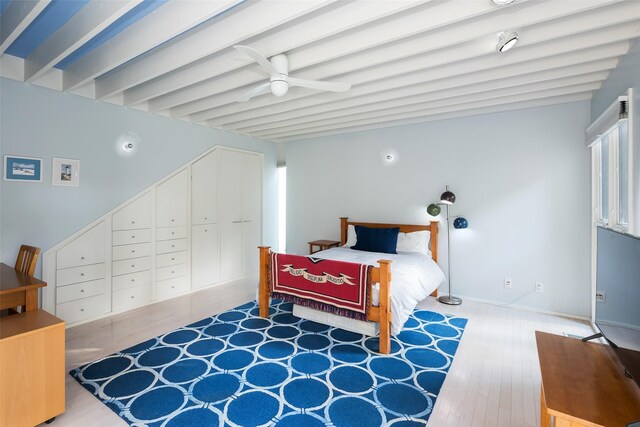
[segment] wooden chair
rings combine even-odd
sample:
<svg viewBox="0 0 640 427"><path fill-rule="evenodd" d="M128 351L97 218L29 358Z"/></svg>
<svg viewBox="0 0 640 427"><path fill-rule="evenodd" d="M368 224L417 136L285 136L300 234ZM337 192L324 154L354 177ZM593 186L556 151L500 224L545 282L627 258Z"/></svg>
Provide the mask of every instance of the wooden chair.
<svg viewBox="0 0 640 427"><path fill-rule="evenodd" d="M33 276L37 262L40 252L40 248L35 247L26 245L21 245L16 261L15 266L15 270L26 274L29 276ZM9 309L9 314L14 314L19 312L15 308ZM26 312L26 307L24 306L20 306L20 312Z"/></svg>
<svg viewBox="0 0 640 427"><path fill-rule="evenodd" d="M33 276L34 272L40 252L40 248L35 247L26 245L21 245L15 265L15 270L26 274L29 276Z"/></svg>

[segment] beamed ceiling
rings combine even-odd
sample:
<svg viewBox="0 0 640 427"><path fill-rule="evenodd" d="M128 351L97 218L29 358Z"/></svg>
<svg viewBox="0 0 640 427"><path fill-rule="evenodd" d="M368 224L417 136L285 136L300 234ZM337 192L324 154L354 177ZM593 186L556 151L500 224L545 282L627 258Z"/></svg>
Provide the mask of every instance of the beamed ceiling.
<svg viewBox="0 0 640 427"><path fill-rule="evenodd" d="M182 0L36 1L14 0L0 3L0 69L5 77L206 126L273 141L285 141L493 112L590 99L640 33L640 0L521 0L500 8L487 0L326 0L198 1ZM286 52L291 76L305 79L348 82L353 86L347 93L336 93L293 87L282 97L266 94L238 103L239 96L270 78L256 63L232 47L237 44L250 46L267 57ZM497 33L511 30L519 35L519 43L506 53L496 52Z"/></svg>

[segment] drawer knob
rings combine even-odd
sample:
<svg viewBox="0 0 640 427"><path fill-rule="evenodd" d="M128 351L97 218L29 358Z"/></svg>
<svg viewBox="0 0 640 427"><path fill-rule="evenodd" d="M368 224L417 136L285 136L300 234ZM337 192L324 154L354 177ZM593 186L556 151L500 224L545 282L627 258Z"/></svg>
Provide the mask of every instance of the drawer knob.
<svg viewBox="0 0 640 427"><path fill-rule="evenodd" d="M174 289L175 287L176 286L172 285L171 288Z"/></svg>
<svg viewBox="0 0 640 427"><path fill-rule="evenodd" d="M208 230L206 229L203 231L208 232Z"/></svg>
<svg viewBox="0 0 640 427"><path fill-rule="evenodd" d="M134 239L135 237L135 235L132 235L131 238Z"/></svg>
<svg viewBox="0 0 640 427"><path fill-rule="evenodd" d="M131 224L135 224L135 221L131 221Z"/></svg>
<svg viewBox="0 0 640 427"><path fill-rule="evenodd" d="M132 299L134 299L136 297L132 295L131 298Z"/></svg>
<svg viewBox="0 0 640 427"><path fill-rule="evenodd" d="M84 273L79 274L82 276L84 276Z"/></svg>
<svg viewBox="0 0 640 427"><path fill-rule="evenodd" d="M135 253L135 250L131 250L131 253Z"/></svg>
<svg viewBox="0 0 640 427"><path fill-rule="evenodd" d="M82 290L79 292L84 293L85 292L84 289L80 289Z"/></svg>
<svg viewBox="0 0 640 427"><path fill-rule="evenodd" d="M174 258L173 256L171 259L172 261L176 259Z"/></svg>
<svg viewBox="0 0 640 427"><path fill-rule="evenodd" d="M203 219L207 220L209 218L206 217Z"/></svg>
<svg viewBox="0 0 640 427"><path fill-rule="evenodd" d="M175 219L171 219L171 222L175 222Z"/></svg>
<svg viewBox="0 0 640 427"><path fill-rule="evenodd" d="M81 260L84 260L86 258L83 256L81 256Z"/></svg>
<svg viewBox="0 0 640 427"><path fill-rule="evenodd" d="M172 235L176 234L174 233L176 232L171 232Z"/></svg>
<svg viewBox="0 0 640 427"><path fill-rule="evenodd" d="M174 274L176 272L172 270L171 273Z"/></svg>
<svg viewBox="0 0 640 427"><path fill-rule="evenodd" d="M135 264L132 264L131 266L132 268L135 267Z"/></svg>
<svg viewBox="0 0 640 427"><path fill-rule="evenodd" d="M135 282L135 279L131 279L131 282Z"/></svg>
<svg viewBox="0 0 640 427"><path fill-rule="evenodd" d="M83 312L84 312L84 308L81 308L80 311Z"/></svg>
<svg viewBox="0 0 640 427"><path fill-rule="evenodd" d="M172 244L171 246L172 248L176 246Z"/></svg>

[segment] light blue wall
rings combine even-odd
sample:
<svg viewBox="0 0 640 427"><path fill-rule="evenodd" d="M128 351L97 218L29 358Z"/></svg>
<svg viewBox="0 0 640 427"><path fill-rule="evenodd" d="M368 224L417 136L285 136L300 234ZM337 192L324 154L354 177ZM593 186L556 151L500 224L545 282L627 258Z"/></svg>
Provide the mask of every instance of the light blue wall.
<svg viewBox="0 0 640 427"><path fill-rule="evenodd" d="M590 156L584 142L584 132L589 122L589 103L585 102L500 113L298 141L287 142L287 250L293 253L306 253L308 241L322 238L339 239L339 216L348 216L355 221L406 223L427 223L426 205L437 200L447 184L458 197L451 214L466 216L470 225L467 230L452 230L452 284L455 295L508 304L528 293L514 304L548 311L584 316L590 314ZM388 148L397 150L400 160L393 166L383 166L381 152ZM446 230L441 227L440 263L446 273ZM533 293L536 280L544 283L544 293ZM513 279L513 290L504 289L504 278Z"/></svg>
<svg viewBox="0 0 640 427"><path fill-rule="evenodd" d="M214 145L221 145L265 153L263 240L265 244L275 244L277 240L277 201L276 148L272 143L232 134L59 92L0 78L0 141L2 154L42 158L44 174L42 183L0 182L0 260L10 265L14 264L19 244L24 243L40 247L44 251ZM53 157L80 159L80 186L76 188L51 186L51 166ZM137 154L130 159L117 156L114 145L119 136L127 132L135 132L141 140ZM40 278L40 264L35 275Z"/></svg>
<svg viewBox="0 0 640 427"><path fill-rule="evenodd" d="M602 114L614 101L618 97L626 93L629 88L633 88L634 94L632 101L634 114L631 119L633 123L633 141L634 167L632 181L634 185L633 194L634 218L635 220L633 234L640 235L640 39L636 39L629 51L621 60L617 67L612 72L602 86L594 95L591 102L591 117L593 121Z"/></svg>

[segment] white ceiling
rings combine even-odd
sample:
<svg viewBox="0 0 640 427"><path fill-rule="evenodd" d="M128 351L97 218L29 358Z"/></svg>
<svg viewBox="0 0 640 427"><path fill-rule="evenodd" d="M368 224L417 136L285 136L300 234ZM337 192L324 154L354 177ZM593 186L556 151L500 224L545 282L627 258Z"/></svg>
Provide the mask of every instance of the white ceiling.
<svg viewBox="0 0 640 427"><path fill-rule="evenodd" d="M260 1L218 0L199 1L169 0L62 70L54 66L140 3L141 0L91 1L24 59L4 53L0 58L2 76L271 141L285 141L462 116L590 99L640 33L640 0L522 0L505 7L496 7L488 0L433 0L429 1L387 0L264 0ZM291 76L307 79L351 82L353 88L345 93L322 92L294 87L281 99L267 93L244 103L236 102L240 95L268 78L255 63L231 47L236 44L249 45L268 57L281 53L288 54ZM1 15L0 53L4 51L47 7L48 1L22 1L19 9L13 0ZM516 31L521 38L516 47L505 53L496 52L497 32Z"/></svg>

